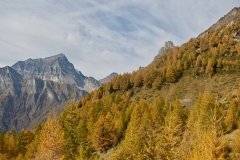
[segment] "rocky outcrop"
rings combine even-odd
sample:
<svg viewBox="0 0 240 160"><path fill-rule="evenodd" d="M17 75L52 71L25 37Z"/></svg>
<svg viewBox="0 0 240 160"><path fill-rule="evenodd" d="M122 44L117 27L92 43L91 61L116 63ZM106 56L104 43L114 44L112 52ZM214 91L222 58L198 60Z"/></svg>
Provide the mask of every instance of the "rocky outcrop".
<svg viewBox="0 0 240 160"><path fill-rule="evenodd" d="M169 41L165 42L164 46L160 49L158 54L156 55L158 56L155 56L154 60L158 59L160 57L164 54L166 53L171 49L176 47L172 41Z"/></svg>
<svg viewBox="0 0 240 160"><path fill-rule="evenodd" d="M163 54L167 52L169 50L175 47L174 43L172 41L169 41L165 42L165 43L164 47L161 48L159 52L159 54Z"/></svg>

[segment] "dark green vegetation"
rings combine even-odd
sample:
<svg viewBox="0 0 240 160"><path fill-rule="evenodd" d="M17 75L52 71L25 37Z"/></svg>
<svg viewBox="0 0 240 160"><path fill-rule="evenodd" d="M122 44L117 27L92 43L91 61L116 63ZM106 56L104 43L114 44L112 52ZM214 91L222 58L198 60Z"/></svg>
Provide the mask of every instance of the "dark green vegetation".
<svg viewBox="0 0 240 160"><path fill-rule="evenodd" d="M33 132L22 131L18 134L9 132L1 134L1 159L78 159L82 160L89 159L109 159L124 160L129 159L133 160L158 159L194 160L211 159L240 159L240 92L238 84L240 77L240 33L239 8L231 22L223 19L219 22L218 27L213 27L200 36L191 40L179 47L171 49L164 54L158 57L148 66L130 74L124 74L116 77L75 104L70 104L60 117L48 120Z"/></svg>

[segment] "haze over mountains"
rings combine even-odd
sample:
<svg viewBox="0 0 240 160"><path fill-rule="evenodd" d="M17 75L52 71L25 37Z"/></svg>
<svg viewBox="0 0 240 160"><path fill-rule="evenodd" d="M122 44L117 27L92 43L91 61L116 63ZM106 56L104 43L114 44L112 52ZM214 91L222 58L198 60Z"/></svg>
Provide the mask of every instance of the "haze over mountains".
<svg viewBox="0 0 240 160"><path fill-rule="evenodd" d="M11 129L19 130L25 128L31 128L42 122L50 111L54 109L57 113L63 110L64 103L67 101L75 101L100 86L100 81L99 81L92 77L85 77L80 71L76 70L72 63L70 63L64 54L59 54L51 57L35 59L29 59L25 61L20 61L16 63L11 67L0 68L0 130L13 130ZM106 82L112 78L108 77L105 81Z"/></svg>

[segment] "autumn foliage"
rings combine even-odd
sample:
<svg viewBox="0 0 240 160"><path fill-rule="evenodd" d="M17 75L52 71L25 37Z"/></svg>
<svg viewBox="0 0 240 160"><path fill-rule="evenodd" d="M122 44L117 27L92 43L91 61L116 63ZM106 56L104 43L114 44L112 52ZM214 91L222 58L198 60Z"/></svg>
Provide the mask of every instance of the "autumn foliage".
<svg viewBox="0 0 240 160"><path fill-rule="evenodd" d="M156 57L152 63L146 67L132 73L126 73L114 78L108 83L84 97L78 102L68 105L67 109L57 118L53 119L49 119L44 123L31 131L22 131L18 133L12 132L0 133L0 159L37 159L41 160L56 159L78 160L95 159L100 159L105 155L110 155L109 159L118 160L159 160L203 160L240 159L240 145L239 141L240 133L240 93L230 98L226 92L224 102L220 101L216 96L206 92L202 93L196 98L195 103L190 106L184 106L177 100L166 100L163 95L158 95L159 91L166 85L178 82L185 75L190 75L194 77L206 77L210 78L222 74L227 74L238 73L240 68L240 47L239 40L235 36L239 33L240 23L236 22L225 27L212 30L190 40L181 46L172 49L160 56Z"/></svg>

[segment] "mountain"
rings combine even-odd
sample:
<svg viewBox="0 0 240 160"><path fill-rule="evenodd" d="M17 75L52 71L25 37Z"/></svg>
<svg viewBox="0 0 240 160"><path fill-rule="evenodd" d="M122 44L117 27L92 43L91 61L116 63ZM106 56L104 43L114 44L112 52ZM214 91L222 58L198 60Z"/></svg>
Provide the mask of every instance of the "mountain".
<svg viewBox="0 0 240 160"><path fill-rule="evenodd" d="M227 25L233 25L230 23L235 22L240 20L240 8L238 7L233 8L228 14L227 14L221 18L219 18L221 19L217 22L204 32L199 35L200 36L201 36L206 33L211 31L216 30Z"/></svg>
<svg viewBox="0 0 240 160"><path fill-rule="evenodd" d="M70 135L74 132L75 137L68 136L68 146L65 152L69 153L72 149L82 147L81 154L86 156L82 159L195 159L239 159L239 143L235 143L239 139L240 121L239 115L240 113L240 42L240 8L234 8L209 29L197 37L191 39L180 46L176 46L171 42L167 42L157 55L149 65L136 71L117 76L107 83L104 83L101 87L82 99L73 106L69 106L63 113L60 118L60 123L66 135ZM64 155L70 159L80 154L77 150L73 153ZM74 143L77 139L78 144Z"/></svg>
<svg viewBox="0 0 240 160"><path fill-rule="evenodd" d="M168 52L170 50L176 47L172 41L169 41L165 42L164 46L160 48L162 49L159 50L159 53L153 58L156 59L160 57L164 54Z"/></svg>
<svg viewBox="0 0 240 160"><path fill-rule="evenodd" d="M160 49L159 54L163 54L166 53L171 49L175 47L174 43L172 41L168 41L164 43L166 44Z"/></svg>
<svg viewBox="0 0 240 160"><path fill-rule="evenodd" d="M29 59L25 61L20 61L13 65L12 68L14 69L26 79L31 78L38 78L44 80L51 81L59 83L75 84L83 90L91 91L98 87L99 87L99 83L91 77L91 78L85 76L80 72L77 71L74 67L72 63L70 63L64 54L59 54L54 56L45 58L35 59Z"/></svg>
<svg viewBox="0 0 240 160"><path fill-rule="evenodd" d="M111 81L112 79L113 78L117 76L118 76L118 74L114 72L112 73L106 77L102 79L101 79L98 81L102 84L104 84Z"/></svg>
<svg viewBox="0 0 240 160"><path fill-rule="evenodd" d="M72 63L70 63L64 54L59 54L51 57L35 59L29 59L25 61L19 61L11 67L0 68L0 130L10 130L14 129L18 131L22 129L31 128L44 121L49 112L53 110L58 113L62 111L66 102L76 101L81 97L87 94L100 86L100 83L92 77L87 77L75 69Z"/></svg>
<svg viewBox="0 0 240 160"><path fill-rule="evenodd" d="M186 160L199 159L239 159L240 117L240 42L240 8L234 8L209 29L198 36L179 46L174 46L172 42L167 42L160 54L156 56L149 65L136 71L119 75L92 92L66 108L57 119L51 119L41 125L38 130L17 135L9 133L5 133L0 141L4 149L11 136L11 142L18 142L20 136L24 140L34 137L25 144L20 143L18 147L27 149L14 154L13 159L18 154L27 159L54 159L54 157L61 157L67 159L179 159ZM6 79L13 79L12 75L17 75L21 79L22 74L17 74L13 71L4 71ZM13 150L0 151L4 154L12 154Z"/></svg>
<svg viewBox="0 0 240 160"><path fill-rule="evenodd" d="M19 94L20 90L19 86L20 88L22 81L22 75L21 75L13 69L10 67L3 67L5 68L0 68L0 94L2 94L8 92L15 94Z"/></svg>

